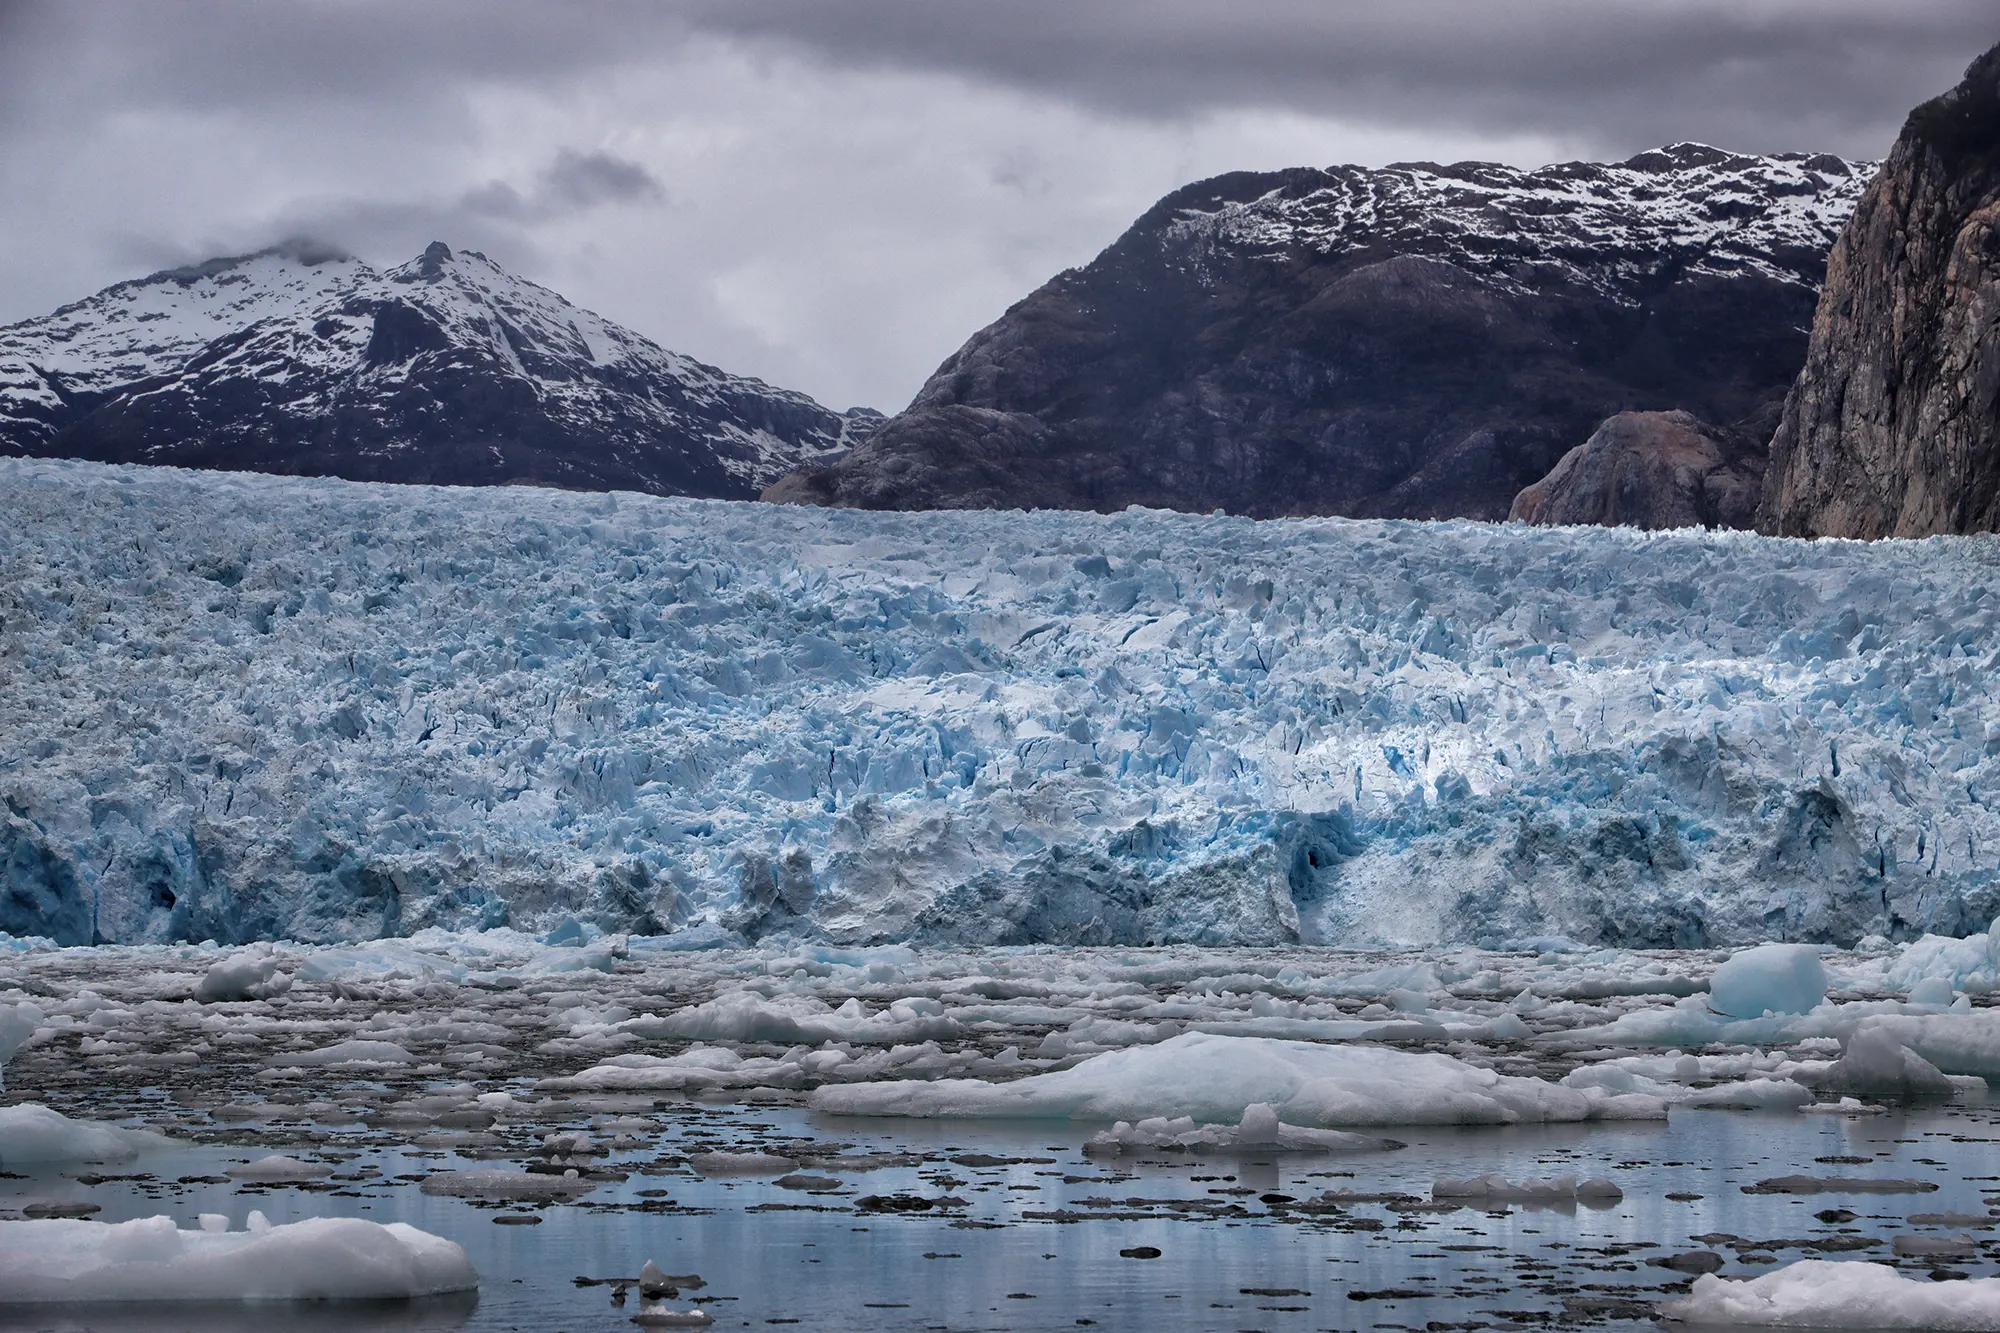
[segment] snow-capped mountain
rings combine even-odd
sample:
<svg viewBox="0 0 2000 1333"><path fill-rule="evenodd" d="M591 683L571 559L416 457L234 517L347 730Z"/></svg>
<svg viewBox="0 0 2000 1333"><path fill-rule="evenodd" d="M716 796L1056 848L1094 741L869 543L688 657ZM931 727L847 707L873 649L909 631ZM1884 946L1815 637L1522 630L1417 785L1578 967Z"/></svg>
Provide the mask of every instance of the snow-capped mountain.
<svg viewBox="0 0 2000 1333"><path fill-rule="evenodd" d="M1504 289L1533 293L1558 281L1597 292L1622 306L1638 306L1651 283L1686 275L1755 276L1815 288L1823 273L1826 253L1869 179L1871 168L1828 155L1743 156L1684 142L1613 164L1571 162L1525 171L1493 163L1399 164L1375 171L1346 165L1288 181L1246 201L1227 191L1181 201L1167 227L1169 238L1193 245L1193 263L1216 251L1282 264L1298 250L1328 256L1375 249L1441 258Z"/></svg>
<svg viewBox="0 0 2000 1333"><path fill-rule="evenodd" d="M434 243L416 261L381 272L324 248L282 247L124 282L44 317L0 329L0 452L406 482L457 484L527 483L714 497L747 497L794 466L839 456L880 419L868 410L837 414L801 394L731 375L663 348L504 270L483 255Z"/></svg>
<svg viewBox="0 0 2000 1333"><path fill-rule="evenodd" d="M1679 410L1766 439L1800 364L1827 251L1874 169L1826 155L1747 156L1679 143L1614 164L1566 163L1529 171L1485 162L1231 174L1184 188L1161 201L1091 264L1059 275L976 336L938 370L906 411L839 463L786 478L769 497L870 508L1151 506L1246 513L1505 518L1514 497L1615 412Z"/></svg>

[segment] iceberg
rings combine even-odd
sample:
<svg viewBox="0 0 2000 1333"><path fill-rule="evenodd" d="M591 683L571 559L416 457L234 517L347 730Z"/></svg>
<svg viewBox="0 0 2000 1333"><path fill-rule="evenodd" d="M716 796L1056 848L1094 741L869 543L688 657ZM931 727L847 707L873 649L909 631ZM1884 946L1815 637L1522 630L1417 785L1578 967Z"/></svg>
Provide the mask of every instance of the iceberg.
<svg viewBox="0 0 2000 1333"><path fill-rule="evenodd" d="M1989 1333L2000 1328L2000 1279L1982 1278L1950 1282L1904 1277L1887 1265L1878 1263L1806 1260L1751 1279L1730 1279L1708 1274L1697 1277L1688 1295L1662 1303L1659 1311L1665 1319L1699 1326L1736 1328L1759 1327L1877 1330L1937 1330L1949 1333Z"/></svg>
<svg viewBox="0 0 2000 1333"><path fill-rule="evenodd" d="M1753 1019L1769 1014L1808 1014L1825 999L1829 981L1816 949L1810 945L1769 944L1736 952L1717 969L1711 980L1709 1006L1716 1013L1736 1018Z"/></svg>
<svg viewBox="0 0 2000 1333"><path fill-rule="evenodd" d="M1340 1154L1385 1151L1405 1146L1396 1141L1340 1131L1303 1128L1282 1123L1274 1107L1253 1102L1236 1125L1198 1125L1191 1117L1143 1119L1136 1124L1122 1120L1085 1142L1082 1151L1087 1154L1116 1156L1125 1153L1169 1151L1253 1155L1278 1154Z"/></svg>
<svg viewBox="0 0 2000 1333"><path fill-rule="evenodd" d="M402 1223L381 1224L350 1218L322 1218L271 1226L254 1212L249 1231L180 1230L169 1216L155 1216L116 1224L74 1220L0 1221L0 1305L27 1303L330 1300L375 1300L419 1297L476 1289L478 1278L459 1245Z"/></svg>
<svg viewBox="0 0 2000 1333"><path fill-rule="evenodd" d="M122 1161L147 1153L169 1151L182 1146L170 1137L150 1130L137 1130L68 1117L39 1103L27 1102L0 1107L0 1168L10 1169L20 1165L69 1161Z"/></svg>
<svg viewBox="0 0 2000 1333"><path fill-rule="evenodd" d="M1197 1123L1241 1125L1252 1105L1264 1104L1284 1123L1310 1128L1561 1122L1607 1119L1665 1119L1667 1107L1656 1097L1561 1085L1535 1078L1500 1075L1450 1056L1360 1045L1331 1046L1279 1039L1188 1033L1160 1043L1095 1055L1068 1069L997 1084L974 1079L897 1080L819 1087L807 1103L820 1112L875 1116L1049 1118L1138 1122L1186 1117Z"/></svg>

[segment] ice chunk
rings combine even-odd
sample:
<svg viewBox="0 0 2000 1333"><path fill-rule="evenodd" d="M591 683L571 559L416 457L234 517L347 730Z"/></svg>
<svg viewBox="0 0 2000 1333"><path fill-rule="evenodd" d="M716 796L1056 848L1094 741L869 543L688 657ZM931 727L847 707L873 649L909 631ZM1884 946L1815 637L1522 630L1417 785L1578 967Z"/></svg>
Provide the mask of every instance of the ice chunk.
<svg viewBox="0 0 2000 1333"><path fill-rule="evenodd" d="M31 1302L156 1302L266 1300L374 1300L417 1297L475 1289L478 1278L460 1245L401 1223L381 1224L350 1218L321 1218L241 1232L179 1231L170 1217L157 1216L118 1224L70 1220L0 1221L0 1304Z"/></svg>
<svg viewBox="0 0 2000 1333"><path fill-rule="evenodd" d="M273 1154L248 1163L227 1168L224 1173L232 1179L248 1182L267 1183L285 1183L321 1180L332 1174L332 1168L319 1163L309 1163L289 1156Z"/></svg>
<svg viewBox="0 0 2000 1333"><path fill-rule="evenodd" d="M795 1159L762 1152L731 1153L715 1152L694 1154L687 1157L688 1165L699 1174L706 1176L739 1175L759 1175L780 1176L795 1170L798 1164Z"/></svg>
<svg viewBox="0 0 2000 1333"><path fill-rule="evenodd" d="M280 972L283 960L268 944L240 950L209 967L197 989L195 999L205 1003L267 999L290 990L292 978Z"/></svg>
<svg viewBox="0 0 2000 1333"><path fill-rule="evenodd" d="M1441 1178L1433 1183L1432 1196L1438 1201L1459 1200L1492 1202L1552 1203L1581 1201L1608 1204L1624 1198L1622 1189L1608 1179L1592 1178L1579 1182L1573 1174L1548 1179L1513 1182L1494 1172L1480 1176L1462 1179Z"/></svg>
<svg viewBox="0 0 2000 1333"><path fill-rule="evenodd" d="M304 1067L349 1064L417 1064L417 1057L401 1045L386 1041L362 1039L351 1039L323 1048L308 1051L284 1053L272 1058L271 1065L285 1067Z"/></svg>
<svg viewBox="0 0 2000 1333"><path fill-rule="evenodd" d="M1265 1103L1253 1103L1244 1109L1236 1133L1237 1142L1246 1146L1277 1143L1281 1120L1274 1108Z"/></svg>
<svg viewBox="0 0 2000 1333"><path fill-rule="evenodd" d="M1833 1102L1811 1102L1799 1108L1802 1113L1813 1114L1862 1116L1866 1115L1887 1114L1887 1107L1863 1102L1851 1097L1843 1097Z"/></svg>
<svg viewBox="0 0 2000 1333"><path fill-rule="evenodd" d="M596 1182L574 1175L560 1175L499 1169L474 1169L431 1173L420 1183L420 1191L425 1194L496 1201L562 1201L578 1197L594 1189Z"/></svg>
<svg viewBox="0 0 2000 1333"><path fill-rule="evenodd" d="M1760 1179L1756 1184L1741 1187L1745 1194L1782 1194L1809 1195L1823 1193L1898 1194L1935 1192L1940 1188L1936 1182L1906 1178L1817 1177L1801 1175Z"/></svg>
<svg viewBox="0 0 2000 1333"><path fill-rule="evenodd" d="M1883 979L1889 987L1909 987L1911 1003L1951 1003L1948 992L1939 1000L1940 990L1959 989L1993 990L2000 987L2000 929L1991 928L1987 931L1958 938L1927 934L1906 946L1887 965Z"/></svg>
<svg viewBox="0 0 2000 1333"><path fill-rule="evenodd" d="M1805 1014L1823 1002L1829 983L1816 946L1797 944L1771 944L1738 951L1722 964L1711 979L1709 1006L1716 1013L1737 1018L1757 1018L1767 1014Z"/></svg>
<svg viewBox="0 0 2000 1333"><path fill-rule="evenodd" d="M1913 1005L1944 1007L1950 1006L1957 997L1950 978L1931 976L1919 981L1909 989L1908 1002Z"/></svg>
<svg viewBox="0 0 2000 1333"><path fill-rule="evenodd" d="M33 1003L22 1002L0 1007L0 1088L4 1088L4 1066L21 1047L34 1037L45 1017L43 1011Z"/></svg>
<svg viewBox="0 0 2000 1333"><path fill-rule="evenodd" d="M1383 1151L1404 1146L1391 1140L1339 1131L1282 1125L1274 1108L1262 1102L1246 1107L1237 1126L1212 1125L1198 1126L1192 1117L1144 1119L1135 1124L1123 1120L1087 1141L1082 1150L1088 1155L1116 1155L1124 1152L1157 1151L1326 1154Z"/></svg>
<svg viewBox="0 0 2000 1333"><path fill-rule="evenodd" d="M1710 1274L1697 1277L1688 1295L1662 1303L1659 1313L1666 1319L1704 1326L1890 1330L1936 1330L1977 1333L2000 1330L2000 1279L1988 1278L1943 1282L1903 1277L1892 1268L1878 1263L1804 1260L1752 1279L1727 1279Z"/></svg>
<svg viewBox="0 0 2000 1333"><path fill-rule="evenodd" d="M1785 1111L1799 1108L1814 1100L1812 1090L1790 1079L1772 1078L1757 1078L1730 1082L1689 1093L1680 1104L1695 1108Z"/></svg>
<svg viewBox="0 0 2000 1333"><path fill-rule="evenodd" d="M1984 1009L1967 1013L1889 1014L1857 1017L1853 1034L1868 1030L1879 1030L1948 1075L2000 1076L2000 1010Z"/></svg>
<svg viewBox="0 0 2000 1333"><path fill-rule="evenodd" d="M847 1114L1140 1120L1184 1115L1203 1123L1238 1123L1251 1103L1267 1103L1290 1124L1322 1127L1467 1123L1482 1124L1624 1118L1664 1119L1665 1105L1655 1098L1565 1087L1534 1078L1504 1076L1442 1054L1420 1054L1379 1047L1326 1045L1277 1039L1188 1033L1151 1046L1106 1052L1065 1070L999 1084L964 1079L823 1086L809 1098L814 1109Z"/></svg>
<svg viewBox="0 0 2000 1333"><path fill-rule="evenodd" d="M1844 1056L1812 1081L1814 1086L1845 1094L1904 1099L1952 1097L1958 1092L1951 1080L1927 1060L1898 1041L1890 1029L1880 1026L1861 1026L1850 1039Z"/></svg>
<svg viewBox="0 0 2000 1333"><path fill-rule="evenodd" d="M28 1102L0 1108L0 1168L28 1163L56 1161L110 1161L128 1159L142 1153L164 1151L182 1146L167 1136L150 1131L136 1130L66 1117L39 1103Z"/></svg>
<svg viewBox="0 0 2000 1333"><path fill-rule="evenodd" d="M871 1014L858 998L851 998L836 1009L810 996L783 996L771 998L750 991L733 991L639 1029L657 1035L716 1041L819 1044L828 1041L886 1044L955 1039L962 1032L958 1023L944 1014L942 1004L920 996L898 1000L883 1011Z"/></svg>

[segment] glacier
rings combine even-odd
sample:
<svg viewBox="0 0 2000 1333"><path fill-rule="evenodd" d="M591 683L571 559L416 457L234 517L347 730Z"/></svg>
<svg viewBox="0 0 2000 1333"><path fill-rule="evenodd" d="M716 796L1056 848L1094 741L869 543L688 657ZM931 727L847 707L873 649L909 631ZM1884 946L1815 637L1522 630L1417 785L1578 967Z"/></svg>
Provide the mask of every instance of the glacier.
<svg viewBox="0 0 2000 1333"><path fill-rule="evenodd" d="M1841 944L1982 932L2000 908L1994 540L1814 544L1741 534L1120 513L879 513L522 489L460 490L0 459L0 931L70 944L284 939L328 943L505 925L579 942L625 932L677 949L796 938L836 945L1142 944L1693 948L1781 939Z"/></svg>

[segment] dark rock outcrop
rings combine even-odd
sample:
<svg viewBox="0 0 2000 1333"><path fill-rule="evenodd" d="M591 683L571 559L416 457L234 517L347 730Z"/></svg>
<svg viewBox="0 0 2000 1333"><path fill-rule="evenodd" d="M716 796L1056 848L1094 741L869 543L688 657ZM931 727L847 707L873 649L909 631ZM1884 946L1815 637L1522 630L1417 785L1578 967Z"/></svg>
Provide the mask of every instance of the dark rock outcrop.
<svg viewBox="0 0 2000 1333"><path fill-rule="evenodd" d="M1605 421L1588 441L1566 453L1546 477L1523 490L1514 500L1509 518L1537 525L1595 525L1663 529L1689 527L1746 528L1752 526L1763 486L1765 450L1753 437L1705 423L1687 412L1624 412Z"/></svg>
<svg viewBox="0 0 2000 1333"><path fill-rule="evenodd" d="M1527 172L1484 162L1233 174L1187 187L1162 200L1091 264L1059 275L976 335L938 370L907 409L836 465L804 469L767 490L767 499L865 508L1044 507L1114 510L1130 504L1246 514L1505 518L1515 496L1607 417L1624 410L1683 409L1766 437L1800 363L1826 250L1870 172L1832 157L1745 157L1684 143L1613 165L1570 163Z"/></svg>
<svg viewBox="0 0 2000 1333"><path fill-rule="evenodd" d="M434 243L416 261L379 274L339 252L291 246L166 272L113 287L47 316L0 329L0 453L395 482L464 485L519 484L745 499L801 463L837 457L881 421L873 411L834 412L802 395L723 372L667 350L502 269L479 253Z"/></svg>
<svg viewBox="0 0 2000 1333"><path fill-rule="evenodd" d="M1758 527L1782 535L1872 538L2000 530L2000 46L1973 62L1962 85L1912 112L1895 146L1833 249L1806 359L1773 442Z"/></svg>

